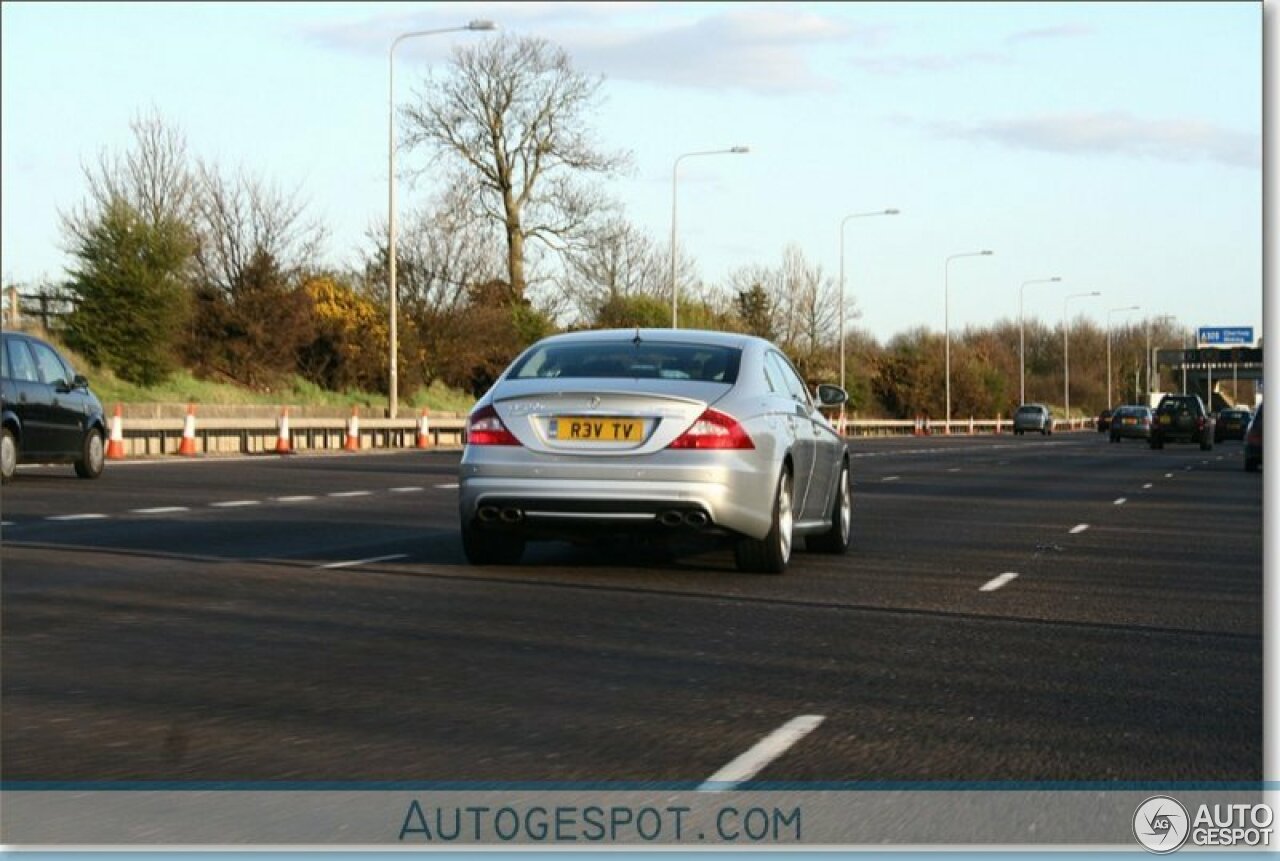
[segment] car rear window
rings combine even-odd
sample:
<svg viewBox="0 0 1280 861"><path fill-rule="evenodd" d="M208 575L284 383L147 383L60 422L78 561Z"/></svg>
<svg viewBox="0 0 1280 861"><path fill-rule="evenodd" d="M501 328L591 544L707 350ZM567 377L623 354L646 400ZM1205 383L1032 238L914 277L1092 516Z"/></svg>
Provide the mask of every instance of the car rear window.
<svg viewBox="0 0 1280 861"><path fill-rule="evenodd" d="M1023 415L1036 415L1038 416L1042 414L1041 408L1032 406L1025 406L1018 409L1017 413Z"/></svg>
<svg viewBox="0 0 1280 861"><path fill-rule="evenodd" d="M1157 412L1162 413L1166 413L1199 412L1199 405L1196 399L1184 398L1175 398L1167 397L1158 405Z"/></svg>
<svg viewBox="0 0 1280 861"><path fill-rule="evenodd" d="M736 381L741 357L740 349L716 345L641 341L578 341L570 343L553 343L534 348L512 368L509 379L584 378L607 378L624 379L651 378L732 384Z"/></svg>

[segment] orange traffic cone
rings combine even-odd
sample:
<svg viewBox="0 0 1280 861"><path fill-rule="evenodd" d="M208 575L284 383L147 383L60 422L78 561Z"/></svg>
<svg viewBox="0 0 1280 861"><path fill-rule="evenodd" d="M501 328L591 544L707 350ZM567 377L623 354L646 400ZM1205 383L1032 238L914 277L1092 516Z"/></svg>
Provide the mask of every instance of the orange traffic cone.
<svg viewBox="0 0 1280 861"><path fill-rule="evenodd" d="M351 417L349 418L344 449L348 451L356 451L360 449L359 423L358 420L357 407L353 406Z"/></svg>
<svg viewBox="0 0 1280 861"><path fill-rule="evenodd" d="M195 456L197 452L195 434L195 408L193 404L189 404L187 414L185 418L182 439L177 454L185 456Z"/></svg>
<svg viewBox="0 0 1280 861"><path fill-rule="evenodd" d="M122 405L117 404L112 418L109 442L106 453L107 459L122 459L126 458L122 430Z"/></svg>
<svg viewBox="0 0 1280 861"><path fill-rule="evenodd" d="M416 445L417 449L425 449L431 447L430 428L428 414L428 410L424 407L420 417L418 427Z"/></svg>
<svg viewBox="0 0 1280 861"><path fill-rule="evenodd" d="M288 407L284 407L278 422L278 437L275 452L278 454L288 454L292 453L289 425L289 412Z"/></svg>

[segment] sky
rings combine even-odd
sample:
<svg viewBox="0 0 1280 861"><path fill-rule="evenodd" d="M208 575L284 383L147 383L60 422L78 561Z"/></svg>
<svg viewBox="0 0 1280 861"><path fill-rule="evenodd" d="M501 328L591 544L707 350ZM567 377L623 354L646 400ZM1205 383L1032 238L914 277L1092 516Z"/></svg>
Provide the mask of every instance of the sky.
<svg viewBox="0 0 1280 861"><path fill-rule="evenodd" d="M592 127L602 147L630 151L634 168L604 185L632 222L665 247L671 231L672 164L683 153L747 145L749 154L686 159L679 170L678 242L713 284L746 265L778 265L790 244L834 278L839 271L844 216L897 207L900 215L851 219L844 232L846 295L860 327L882 340L919 325L941 333L948 291L952 331L1017 318L1021 284L1058 275L1063 281L1026 288L1026 316L1056 325L1066 311L1102 325L1172 315L1184 326L1250 326L1263 335L1263 6L1260 2L724 3L2 3L0 12L0 272L6 284L62 280L67 266L58 215L85 199L82 164L129 146L131 118L154 110L185 134L192 154L298 189L311 215L329 226L328 263L354 264L373 224L385 223L387 202L388 47L397 34L490 19L496 33L453 33L409 40L396 50L396 102L404 103L427 71L445 64L454 45L507 35L538 35L566 49L576 70L604 78ZM428 181L399 185L401 215L432 192ZM990 257L946 258L985 248Z"/></svg>

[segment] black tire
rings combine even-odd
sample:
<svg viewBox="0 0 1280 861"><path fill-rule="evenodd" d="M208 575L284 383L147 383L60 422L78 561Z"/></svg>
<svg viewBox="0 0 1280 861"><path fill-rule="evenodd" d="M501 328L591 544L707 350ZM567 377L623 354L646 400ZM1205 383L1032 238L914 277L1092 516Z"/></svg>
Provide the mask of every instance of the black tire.
<svg viewBox="0 0 1280 861"><path fill-rule="evenodd" d="M518 563L523 555L526 543L524 537L519 534L497 529L491 530L482 529L473 522L462 525L463 548L467 559L472 565L513 565Z"/></svg>
<svg viewBox="0 0 1280 861"><path fill-rule="evenodd" d="M1244 463L1244 469L1249 472L1257 472L1260 466L1258 458L1245 458Z"/></svg>
<svg viewBox="0 0 1280 861"><path fill-rule="evenodd" d="M772 511L771 529L763 540L758 540L745 537L739 539L735 546L735 561L739 570L743 572L770 574L783 574L789 561L794 542L792 531L794 523L793 498L793 482L790 469L785 466L778 480Z"/></svg>
<svg viewBox="0 0 1280 861"><path fill-rule="evenodd" d="M1116 434L1110 434L1110 443L1120 443L1120 437Z"/></svg>
<svg viewBox="0 0 1280 861"><path fill-rule="evenodd" d="M19 449L16 437L10 429L6 427L3 431L3 435L0 439L0 483L7 484L13 479L19 455Z"/></svg>
<svg viewBox="0 0 1280 861"><path fill-rule="evenodd" d="M1208 451L1212 450L1214 444L1212 440L1208 438L1205 439L1200 442L1200 449L1203 451Z"/></svg>
<svg viewBox="0 0 1280 861"><path fill-rule="evenodd" d="M103 474L105 463L105 455L103 441L103 435L100 429L92 429L86 435L82 444L82 454L80 459L75 462L74 466L77 476L83 479L97 479Z"/></svg>
<svg viewBox="0 0 1280 861"><path fill-rule="evenodd" d="M837 490L831 513L832 528L826 532L809 536L806 540L806 547L814 551L833 554L845 554L851 545L852 523L852 499L849 485L850 473L847 459L842 464Z"/></svg>
<svg viewBox="0 0 1280 861"><path fill-rule="evenodd" d="M1158 450L1163 448L1163 440L1154 436L1149 441L1150 448L1154 450Z"/></svg>
<svg viewBox="0 0 1280 861"><path fill-rule="evenodd" d="M1042 436L1046 436L1050 434L1051 432L1046 428L1042 428L1041 431Z"/></svg>

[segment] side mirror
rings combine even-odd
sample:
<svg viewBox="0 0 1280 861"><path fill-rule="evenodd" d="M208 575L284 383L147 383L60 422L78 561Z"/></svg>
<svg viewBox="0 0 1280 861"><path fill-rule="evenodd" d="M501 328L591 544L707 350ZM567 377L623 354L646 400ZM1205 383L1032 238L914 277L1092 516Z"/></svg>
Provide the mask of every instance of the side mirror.
<svg viewBox="0 0 1280 861"><path fill-rule="evenodd" d="M848 400L848 396L844 389L838 386L829 384L820 384L817 388L817 398L820 405L826 407L835 407L845 404Z"/></svg>
<svg viewBox="0 0 1280 861"><path fill-rule="evenodd" d="M88 390L89 386L89 381L83 374L76 374L72 382L72 388Z"/></svg>

